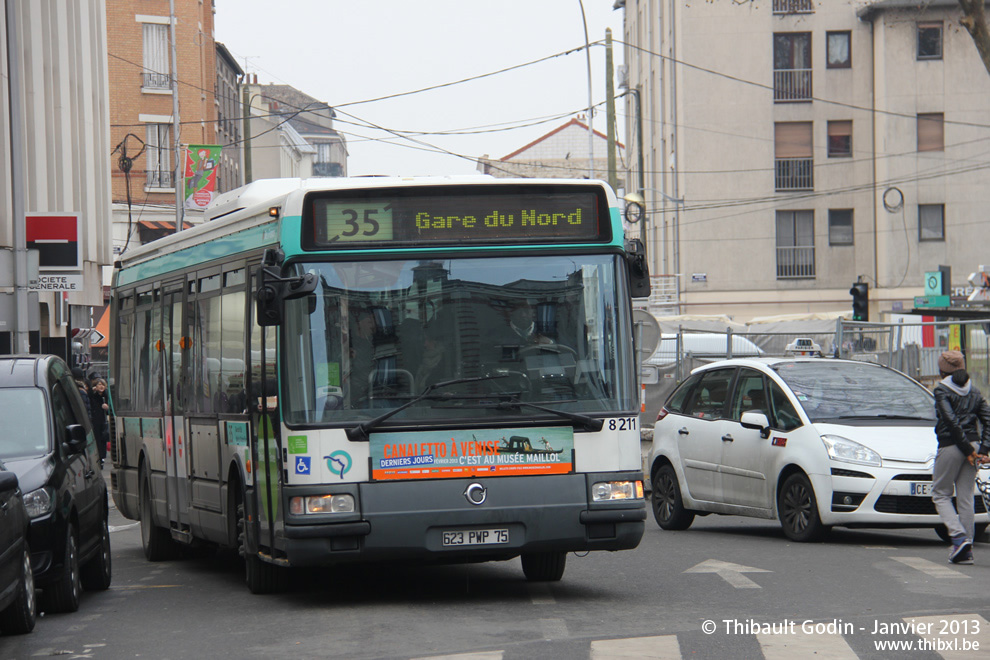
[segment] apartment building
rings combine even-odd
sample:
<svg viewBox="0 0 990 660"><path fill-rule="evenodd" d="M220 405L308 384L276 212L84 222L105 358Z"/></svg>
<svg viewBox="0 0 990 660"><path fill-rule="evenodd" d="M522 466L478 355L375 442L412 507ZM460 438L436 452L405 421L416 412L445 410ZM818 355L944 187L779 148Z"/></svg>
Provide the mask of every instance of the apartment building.
<svg viewBox="0 0 990 660"><path fill-rule="evenodd" d="M990 137L990 79L966 30L959 25L961 12L956 1L773 0L769 2L680 2L656 0L617 0L625 10L624 40L629 89L638 92L642 110L638 118L631 94L627 100L627 144L637 144L631 132L642 118L648 249L653 273L677 275L681 312L729 314L738 319L774 314L849 311L851 284L859 279L870 284L871 320L884 311L913 307L913 297L923 293L923 274L943 264L953 267L953 285L988 260L982 247L990 238L986 212L990 198L990 167L984 142ZM637 154L630 153L628 181L638 181Z"/></svg>
<svg viewBox="0 0 990 660"><path fill-rule="evenodd" d="M174 0L176 67L172 65L170 0L105 0L109 57L112 188L115 252L175 230L176 216L176 165L183 153L176 153L176 144L217 144L216 47L213 34L214 0ZM186 211L183 218L193 225L199 221L202 212ZM174 117L177 104L179 119L179 136L175 135Z"/></svg>
<svg viewBox="0 0 990 660"><path fill-rule="evenodd" d="M7 0L0 14L0 253L0 353L44 351L70 358L69 343L73 329L91 326L90 306L103 304L102 268L111 263L110 220L110 191L107 49L107 36L103 0L80 0L69 3L53 0ZM22 278L15 276L15 253L26 248L39 252L37 275L25 266ZM18 315L21 300L27 304L27 322L24 328L24 314Z"/></svg>

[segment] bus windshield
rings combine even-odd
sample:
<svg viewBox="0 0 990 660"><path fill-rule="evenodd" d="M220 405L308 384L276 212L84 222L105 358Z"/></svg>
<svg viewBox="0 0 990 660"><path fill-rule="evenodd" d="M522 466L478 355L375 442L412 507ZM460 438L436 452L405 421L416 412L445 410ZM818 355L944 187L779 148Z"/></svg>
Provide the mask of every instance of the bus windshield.
<svg viewBox="0 0 990 660"><path fill-rule="evenodd" d="M629 411L636 409L631 337L621 335L617 328L630 327L629 315L622 260L616 255L591 254L526 257L453 258L295 263L296 273L313 272L320 282L313 295L286 302L281 348L284 359L281 407L285 423L292 425L340 424L371 419L407 403L434 385L436 393L397 413L390 422L442 422L450 420L503 420L507 416L533 417L533 407L492 405L515 401L542 404L553 409L587 413Z"/></svg>

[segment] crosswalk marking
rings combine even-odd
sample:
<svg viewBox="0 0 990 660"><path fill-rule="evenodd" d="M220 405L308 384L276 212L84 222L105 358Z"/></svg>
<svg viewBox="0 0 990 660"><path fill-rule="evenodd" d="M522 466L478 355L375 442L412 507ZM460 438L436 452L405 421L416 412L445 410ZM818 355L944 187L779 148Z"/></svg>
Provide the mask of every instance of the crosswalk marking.
<svg viewBox="0 0 990 660"><path fill-rule="evenodd" d="M808 633L797 630L792 634L783 635L777 634L757 634L756 637L761 647L765 660L792 660L796 658L804 658L821 657L833 660L857 660L856 654L841 635Z"/></svg>
<svg viewBox="0 0 990 660"><path fill-rule="evenodd" d="M919 557L889 557L892 559L924 573L932 577L947 579L969 579L970 576L957 570L948 567Z"/></svg>
<svg viewBox="0 0 990 660"><path fill-rule="evenodd" d="M415 658L412 660L502 660L505 651L500 650L496 651L484 652L433 656L428 656Z"/></svg>
<svg viewBox="0 0 990 660"><path fill-rule="evenodd" d="M935 641L930 648L945 660L970 659L985 653L990 647L990 622L976 614L958 614L905 618L904 621L916 625L924 625L929 634L920 635L923 639ZM942 641L944 646L950 646L955 648L939 648L938 641Z"/></svg>
<svg viewBox="0 0 990 660"><path fill-rule="evenodd" d="M849 634L856 638L867 636L870 642L856 641L859 651L869 657L884 650L884 646L877 647L877 643L894 643L885 650L905 652L912 658L919 654L944 660L971 660L990 648L990 622L978 614L953 614L918 617L906 617L901 620L911 628L890 630L894 623L890 619L878 621L889 627L873 635L875 621L843 622L843 626L850 626L847 636L802 630L803 626L790 627L786 633L741 635L755 639L765 660L790 660L810 658L827 658L831 660L858 660L859 656L849 643ZM683 653L677 633L665 635L595 640L590 642L587 658L591 660L681 660L693 657L694 649ZM416 657L411 660L503 660L505 649L480 652ZM566 636L566 625L562 619L540 619L544 631L561 625ZM552 634L547 639L560 639L560 635ZM692 635L689 630L681 634Z"/></svg>
<svg viewBox="0 0 990 660"><path fill-rule="evenodd" d="M681 656L680 647L676 635L659 636L606 640L598 640L591 642L590 653L590 660L622 660L626 659L659 660L680 660Z"/></svg>
<svg viewBox="0 0 990 660"><path fill-rule="evenodd" d="M529 592L532 604L537 605L555 605L556 601L550 589L549 585L540 583L527 583L527 589Z"/></svg>

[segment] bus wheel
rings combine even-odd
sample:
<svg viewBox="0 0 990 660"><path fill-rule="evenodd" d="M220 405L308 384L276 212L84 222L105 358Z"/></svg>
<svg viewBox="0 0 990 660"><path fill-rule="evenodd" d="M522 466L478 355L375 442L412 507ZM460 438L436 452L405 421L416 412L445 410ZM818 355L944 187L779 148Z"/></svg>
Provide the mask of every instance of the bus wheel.
<svg viewBox="0 0 990 660"><path fill-rule="evenodd" d="M560 581L564 572L567 556L565 552L546 552L542 553L531 553L522 555L521 560L524 574L527 580L533 582L543 582Z"/></svg>
<svg viewBox="0 0 990 660"><path fill-rule="evenodd" d="M167 530L156 525L154 521L151 495L150 480L146 470L142 470L142 475L140 481L140 525L143 550L147 560L156 562L170 558L172 547L172 540Z"/></svg>
<svg viewBox="0 0 990 660"><path fill-rule="evenodd" d="M245 537L246 533L246 520L243 493L238 498L236 505L238 544L238 552L242 556L245 566L245 580L250 591L254 594L266 594L275 593L283 589L285 580L285 569L273 564L261 560L256 554L248 551Z"/></svg>

